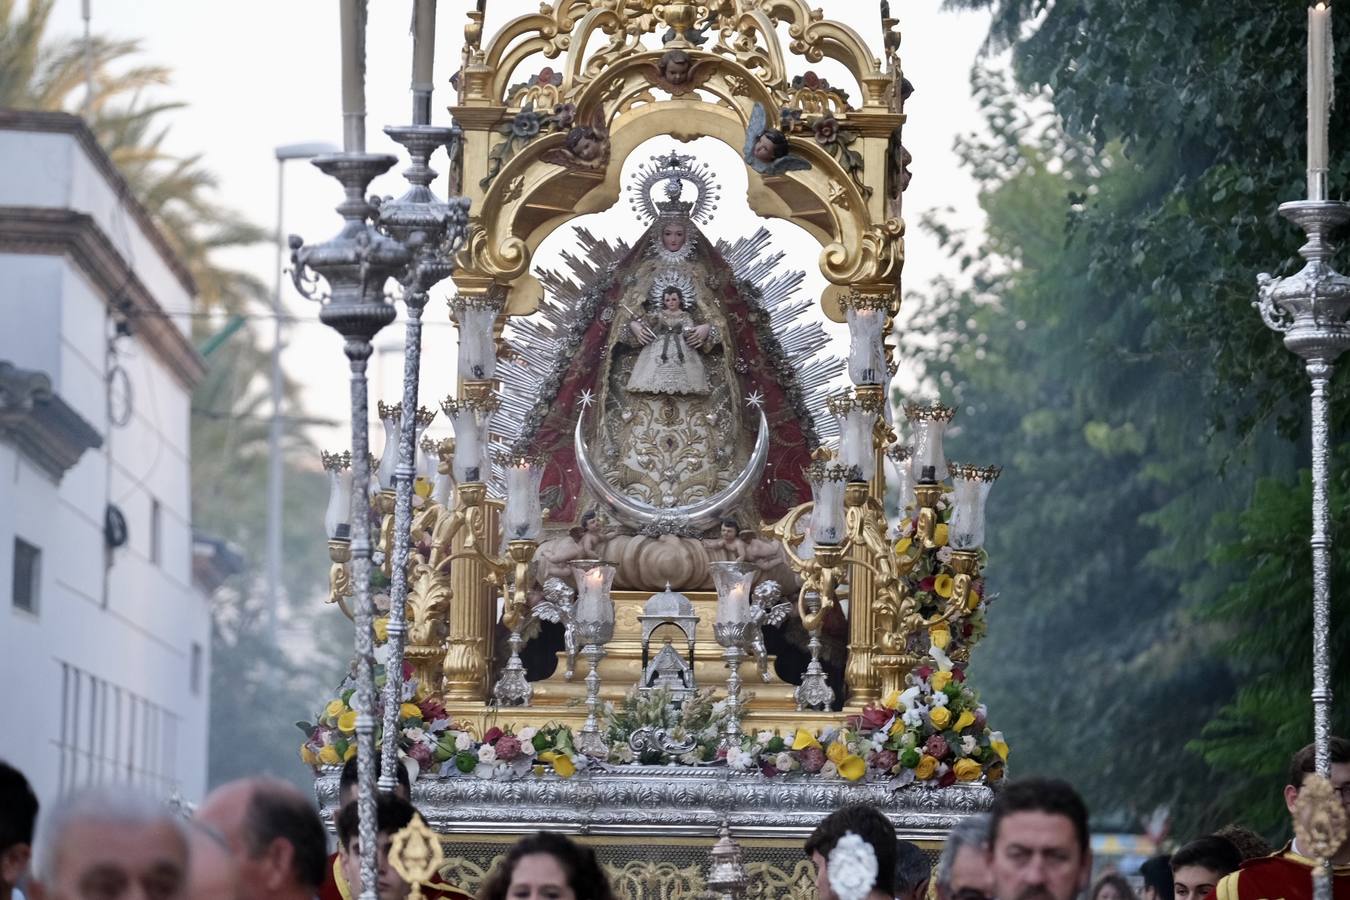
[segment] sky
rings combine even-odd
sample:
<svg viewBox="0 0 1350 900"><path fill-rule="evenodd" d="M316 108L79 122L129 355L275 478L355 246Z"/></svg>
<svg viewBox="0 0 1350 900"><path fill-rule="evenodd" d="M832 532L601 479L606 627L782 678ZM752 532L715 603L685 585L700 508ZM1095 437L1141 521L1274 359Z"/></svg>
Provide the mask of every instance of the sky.
<svg viewBox="0 0 1350 900"><path fill-rule="evenodd" d="M218 175L221 201L270 229L277 220L278 170L274 147L308 141L341 142L338 12L334 0L238 0L227 5L194 0L89 0L94 33L141 40L145 61L171 67L174 80L162 97L185 101L187 107L174 113L168 148L179 154L202 153L204 165ZM949 206L954 225L978 230L981 223L974 182L959 166L952 148L957 135L979 129L982 121L970 95L969 74L987 29L984 14L940 12L940 0L891 0L892 11L900 20L902 66L916 89L906 106L905 144L914 157L914 179L906 195L907 253L902 285L903 304L911 306L930 280L955 268L917 224L925 210ZM300 386L304 415L335 422L332 427L311 426L310 434L322 448L343 447L349 413L345 360L338 335L317 321L317 307L284 283L281 301L288 317L282 365ZM411 0L372 0L367 38L367 145L372 152L401 152L379 129L410 121ZM792 224L761 221L745 206L745 170L734 153L711 139L684 145L656 140L640 146L625 163L626 171L671 145L703 155L724 175L722 215L706 230L733 238L765 224L791 260L809 260L804 290L817 295L824 285L816 264L820 246ZM285 163L283 233L298 233L311 243L337 233L339 186L302 160ZM420 391L425 404L434 405L454 388L455 343L444 300L454 292L449 280L434 290L427 311ZM441 0L438 13L433 124L449 124L453 93L447 82L459 64L466 0ZM378 335L371 370L371 399L396 400L401 381L403 332L401 320ZM871 0L828 0L825 14L852 25L882 57L877 4ZM634 237L641 231L622 200L610 211L573 220L602 236ZM275 247L262 246L233 252L223 260L273 284L277 273ZM533 0L488 0L487 35L513 16L538 9ZM81 34L81 0L57 0L52 23L54 33ZM562 227L540 246L535 262L550 266L569 245L571 229ZM831 60L809 66L799 57L789 58L794 74L810 68L839 85L850 81ZM372 193L397 196L404 190L399 165L372 185ZM270 343L272 323L261 308L253 324ZM544 64L542 60L517 70L523 77ZM443 154L431 160L443 170Z"/></svg>

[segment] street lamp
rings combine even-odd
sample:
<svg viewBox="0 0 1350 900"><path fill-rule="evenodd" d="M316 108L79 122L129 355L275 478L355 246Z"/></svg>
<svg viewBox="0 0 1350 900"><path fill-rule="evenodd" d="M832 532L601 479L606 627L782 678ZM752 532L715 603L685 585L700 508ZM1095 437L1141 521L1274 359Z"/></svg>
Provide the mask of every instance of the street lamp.
<svg viewBox="0 0 1350 900"><path fill-rule="evenodd" d="M271 351L271 398L272 412L269 427L269 449L267 529L266 538L267 622L269 635L275 635L277 616L281 596L282 518L283 465L281 447L283 386L281 360L283 319L282 288L283 263L286 246L283 228L284 167L287 160L310 159L323 154L337 152L337 147L320 141L280 145L274 151L277 164L277 204L275 237L276 257L273 302L274 336Z"/></svg>

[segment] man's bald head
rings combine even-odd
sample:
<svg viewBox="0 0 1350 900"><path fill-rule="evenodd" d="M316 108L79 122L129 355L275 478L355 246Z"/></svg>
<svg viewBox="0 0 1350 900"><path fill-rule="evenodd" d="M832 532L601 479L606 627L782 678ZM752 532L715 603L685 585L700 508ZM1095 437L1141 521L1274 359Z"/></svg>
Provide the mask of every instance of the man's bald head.
<svg viewBox="0 0 1350 900"><path fill-rule="evenodd" d="M261 898L311 897L324 881L326 858L326 834L316 811L306 795L290 783L270 778L249 778L228 783L216 789L203 802L195 818L222 835L237 862L243 887L248 897Z"/></svg>

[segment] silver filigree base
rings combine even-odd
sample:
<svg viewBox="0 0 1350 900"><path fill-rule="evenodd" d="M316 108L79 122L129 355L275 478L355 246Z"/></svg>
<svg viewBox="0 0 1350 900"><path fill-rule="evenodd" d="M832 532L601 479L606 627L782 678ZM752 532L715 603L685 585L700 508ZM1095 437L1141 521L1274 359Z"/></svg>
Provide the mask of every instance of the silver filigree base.
<svg viewBox="0 0 1350 900"><path fill-rule="evenodd" d="M583 647L582 654L588 659L589 671L585 680L587 691L586 705L588 711L587 718L581 730L576 734L575 745L578 752L590 756L605 756L608 751L608 746L599 724L599 691L601 680L598 673L599 662L606 655L603 646L591 643Z"/></svg>
<svg viewBox="0 0 1350 900"><path fill-rule="evenodd" d="M523 641L519 631L524 624L523 620L512 632L508 639L510 650L510 656L493 690L493 696L498 704L506 706L528 706L532 698L532 687L526 677L526 672L519 654Z"/></svg>
<svg viewBox="0 0 1350 900"><path fill-rule="evenodd" d="M809 633L808 647L810 654L810 660L801 682L794 691L794 697L799 711L810 709L825 711L830 709L834 704L835 696L819 660L821 645L818 628Z"/></svg>

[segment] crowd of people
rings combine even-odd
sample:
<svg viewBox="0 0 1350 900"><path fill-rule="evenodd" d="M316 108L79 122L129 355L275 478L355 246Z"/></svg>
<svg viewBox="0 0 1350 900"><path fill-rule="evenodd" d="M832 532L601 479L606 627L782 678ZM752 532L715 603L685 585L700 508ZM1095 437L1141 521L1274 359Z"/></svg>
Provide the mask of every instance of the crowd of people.
<svg viewBox="0 0 1350 900"><path fill-rule="evenodd" d="M39 814L37 800L22 773L0 761L0 900L305 900L359 897L361 881L355 759L342 772L335 823L338 850L329 855L326 830L310 798L291 784L270 778L244 779L216 788L186 822L177 811L124 787L99 787L68 794ZM1294 841L1275 851L1257 834L1235 826L1187 842L1172 854L1150 858L1140 869L1143 885L1138 893L1120 873L1106 873L1089 889L1093 871L1088 811L1079 794L1065 781L1029 777L1000 784L990 813L962 819L950 830L935 868L921 848L898 838L890 820L874 806L854 805L836 810L819 823L803 847L814 865L819 900L866 896L870 900L1073 900L1086 892L1090 900L1313 900L1312 862ZM613 890L593 850L561 834L541 832L522 838L504 854L476 896L484 900L613 900ZM389 860L390 840L417 816L405 771L396 790L377 796L377 893L380 900L404 900L411 891ZM1331 739L1332 786L1350 814L1350 741ZM1311 745L1293 756L1284 797L1291 814L1306 777L1315 770ZM1347 837L1332 858L1334 900L1350 900L1350 841ZM438 882L423 890L423 896L456 900L469 895Z"/></svg>

